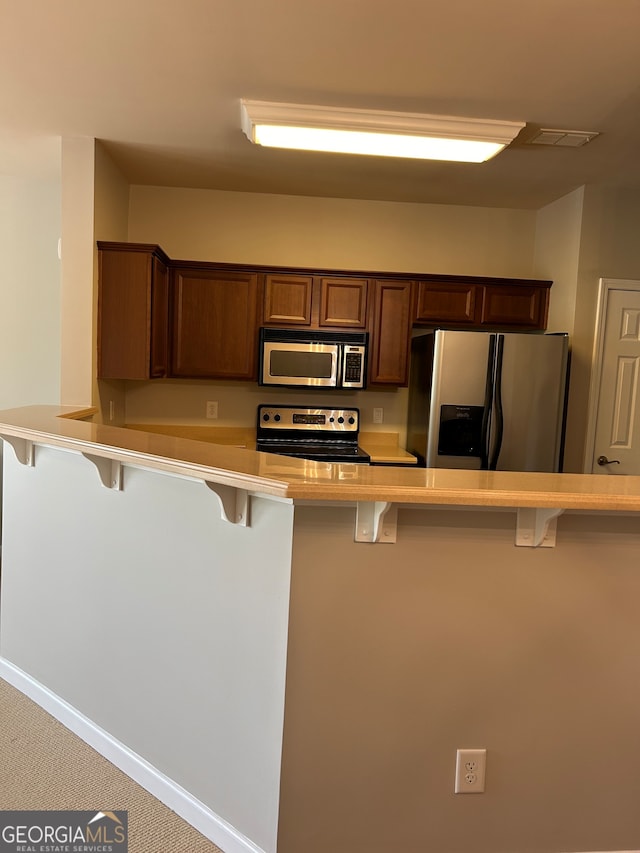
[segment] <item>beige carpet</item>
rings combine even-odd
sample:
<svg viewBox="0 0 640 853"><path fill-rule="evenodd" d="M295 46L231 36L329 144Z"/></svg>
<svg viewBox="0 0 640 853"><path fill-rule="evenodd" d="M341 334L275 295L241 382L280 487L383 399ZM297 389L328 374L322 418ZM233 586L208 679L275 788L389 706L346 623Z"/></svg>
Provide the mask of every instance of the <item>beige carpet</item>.
<svg viewBox="0 0 640 853"><path fill-rule="evenodd" d="M0 810L128 810L129 853L221 853L220 849L151 795L28 698L0 678Z"/></svg>

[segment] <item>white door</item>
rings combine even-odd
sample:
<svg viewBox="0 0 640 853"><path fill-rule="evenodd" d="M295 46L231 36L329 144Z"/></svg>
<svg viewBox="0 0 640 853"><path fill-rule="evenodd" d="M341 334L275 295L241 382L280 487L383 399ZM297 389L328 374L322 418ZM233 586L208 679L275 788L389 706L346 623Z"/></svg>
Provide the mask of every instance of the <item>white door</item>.
<svg viewBox="0 0 640 853"><path fill-rule="evenodd" d="M595 373L596 384L594 388L597 404L591 415L593 437L591 467L592 473L619 475L624 474L640 475L640 282L603 280L600 300L599 369Z"/></svg>

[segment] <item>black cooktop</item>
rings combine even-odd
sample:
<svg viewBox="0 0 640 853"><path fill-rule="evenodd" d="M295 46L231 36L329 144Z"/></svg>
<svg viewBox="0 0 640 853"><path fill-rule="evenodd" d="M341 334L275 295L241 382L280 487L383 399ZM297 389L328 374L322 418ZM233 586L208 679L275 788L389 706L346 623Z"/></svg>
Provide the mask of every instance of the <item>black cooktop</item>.
<svg viewBox="0 0 640 853"><path fill-rule="evenodd" d="M313 461L369 463L371 458L359 446L341 445L334 443L319 443L314 442L304 443L296 443L272 441L257 441L255 448L259 451L276 453L283 455L309 459Z"/></svg>
<svg viewBox="0 0 640 853"><path fill-rule="evenodd" d="M358 446L359 410L354 408L347 409L288 406L259 405L258 409L256 450L264 452L270 452L315 461L336 462L369 463L370 457Z"/></svg>

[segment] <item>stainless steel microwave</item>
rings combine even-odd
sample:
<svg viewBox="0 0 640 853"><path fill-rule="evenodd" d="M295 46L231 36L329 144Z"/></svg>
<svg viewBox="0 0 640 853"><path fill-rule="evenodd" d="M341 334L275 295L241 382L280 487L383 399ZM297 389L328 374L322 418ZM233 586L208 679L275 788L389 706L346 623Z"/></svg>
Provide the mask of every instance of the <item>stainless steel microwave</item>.
<svg viewBox="0 0 640 853"><path fill-rule="evenodd" d="M314 331L262 328L260 332L260 354L259 381L261 385L296 387L349 389L364 389L366 384L367 347L368 333Z"/></svg>

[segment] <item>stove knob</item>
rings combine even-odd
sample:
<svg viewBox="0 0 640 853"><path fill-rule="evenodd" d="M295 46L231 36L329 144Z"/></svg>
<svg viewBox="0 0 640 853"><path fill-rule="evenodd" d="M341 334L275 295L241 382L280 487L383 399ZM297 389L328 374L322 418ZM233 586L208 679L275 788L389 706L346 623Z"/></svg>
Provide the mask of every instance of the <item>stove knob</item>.
<svg viewBox="0 0 640 853"><path fill-rule="evenodd" d="M277 413L274 417L274 419L277 423L278 422L281 420L281 416L278 414Z"/></svg>
<svg viewBox="0 0 640 853"><path fill-rule="evenodd" d="M340 416L339 418L338 416L338 423L343 424L344 422L344 417Z"/></svg>
<svg viewBox="0 0 640 853"><path fill-rule="evenodd" d="M268 413L264 413L263 416L263 421L268 422L270 418L270 417Z"/></svg>
<svg viewBox="0 0 640 853"><path fill-rule="evenodd" d="M348 423L352 425L355 423L355 419L352 415L348 420Z"/></svg>
<svg viewBox="0 0 640 853"><path fill-rule="evenodd" d="M329 419L330 424L335 422L335 419L332 415Z"/></svg>

